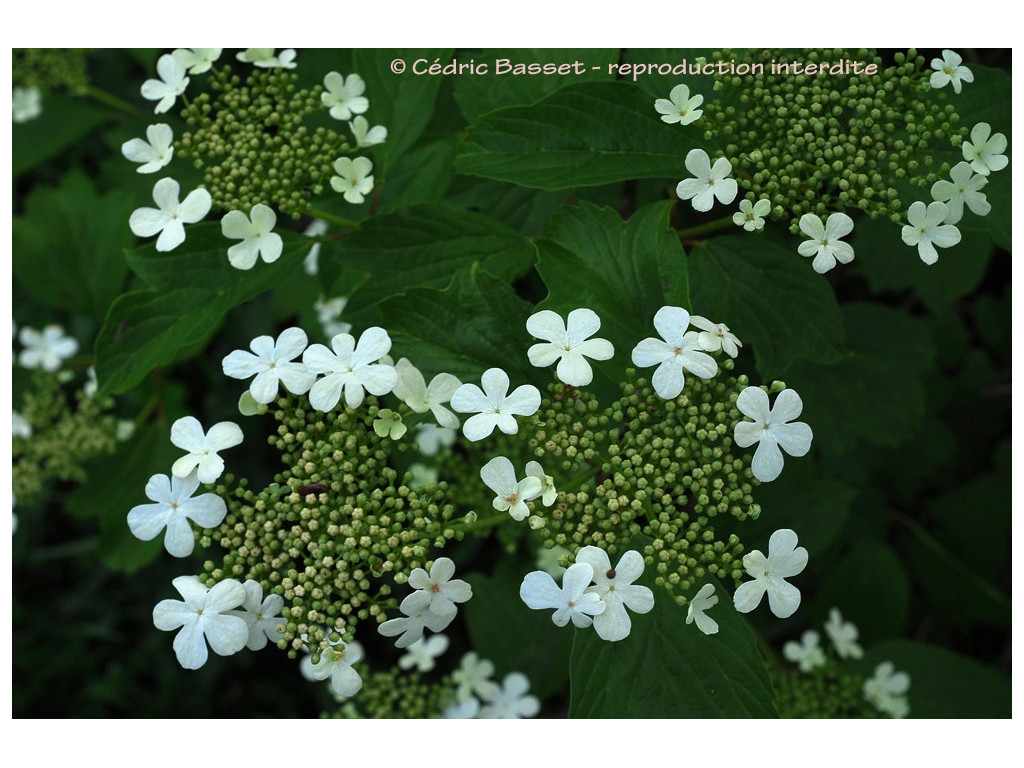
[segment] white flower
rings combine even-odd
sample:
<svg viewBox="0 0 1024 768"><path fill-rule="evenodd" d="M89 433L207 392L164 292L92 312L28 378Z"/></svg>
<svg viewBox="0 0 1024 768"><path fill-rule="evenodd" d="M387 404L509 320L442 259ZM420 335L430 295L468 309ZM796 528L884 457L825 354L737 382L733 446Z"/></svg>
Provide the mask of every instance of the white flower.
<svg viewBox="0 0 1024 768"><path fill-rule="evenodd" d="M643 557L635 550L626 551L620 558L615 568L611 568L608 554L601 548L594 546L585 546L576 554L576 564L584 563L592 567L594 586L587 587L586 594L596 594L605 605L604 611L596 615L593 621L595 631L604 640L613 642L621 640L628 636L631 630L631 620L626 609L641 614L647 613L654 607L654 595L648 587L632 584L642 575L645 565Z"/></svg>
<svg viewBox="0 0 1024 768"><path fill-rule="evenodd" d="M428 387L421 372L413 366L407 358L401 358L395 366L399 381L394 388L394 394L416 413L432 412L439 426L455 429L459 427L459 419L443 404L450 401L455 391L461 386L461 382L453 374L441 373L433 377Z"/></svg>
<svg viewBox="0 0 1024 768"><path fill-rule="evenodd" d="M800 590L784 580L803 572L808 560L808 554L805 548L796 546L798 541L796 533L789 529L780 529L773 533L769 541L769 554L767 559L758 549L746 554L743 559L744 569L754 580L742 583L734 593L734 604L737 611L747 613L755 609L760 603L764 594L768 593L769 605L773 614L780 618L788 618L798 609L801 598Z"/></svg>
<svg viewBox="0 0 1024 768"><path fill-rule="evenodd" d="M768 395L760 387L748 386L739 395L736 402L738 410L753 421L739 421L734 430L734 440L741 449L759 443L751 464L751 469L755 477L762 482L769 482L777 478L783 469L784 461L780 447L793 457L802 457L809 451L813 436L811 428L804 422L793 422L802 412L802 400L795 391L787 389L779 392L774 406L769 407Z"/></svg>
<svg viewBox="0 0 1024 768"><path fill-rule="evenodd" d="M475 695L493 698L499 691L499 685L491 679L495 671L494 665L491 661L479 658L477 652L471 651L465 654L461 660L459 668L452 672L452 680L456 685L456 701L467 701Z"/></svg>
<svg viewBox="0 0 1024 768"><path fill-rule="evenodd" d="M479 719L517 719L527 717L533 717L540 711L540 704L537 698L528 694L530 684L526 676L518 672L509 673L504 679L502 687L497 689L488 696L482 696L485 703L480 710Z"/></svg>
<svg viewBox="0 0 1024 768"><path fill-rule="evenodd" d="M832 641L838 655L842 658L850 658L859 659L863 657L863 651L857 642L858 636L857 626L850 622L844 622L840 611L835 608L831 608L829 620L825 625L826 632Z"/></svg>
<svg viewBox="0 0 1024 768"><path fill-rule="evenodd" d="M513 520L522 521L530 514L525 502L540 495L542 491L542 483L539 478L528 476L521 481L517 481L514 468L510 460L502 455L492 459L480 469L480 477L484 482L496 495L491 504L497 511L508 511Z"/></svg>
<svg viewBox="0 0 1024 768"><path fill-rule="evenodd" d="M458 413L475 413L463 424L463 432L467 439L475 442L489 436L496 427L506 434L518 433L518 424L513 416L530 416L539 409L541 400L539 389L531 385L521 385L508 395L509 379L505 372L497 368L492 368L485 371L481 379L482 389L473 383L462 384L451 397L451 408Z"/></svg>
<svg viewBox="0 0 1024 768"><path fill-rule="evenodd" d="M365 84L362 78L357 74L349 75L347 79L339 73L331 71L325 76L323 81L325 92L320 95L323 105L329 108L331 117L341 120L349 120L352 115L359 114L366 112L369 106L369 102L362 94L365 89Z"/></svg>
<svg viewBox="0 0 1024 768"><path fill-rule="evenodd" d="M22 414L16 411L12 411L12 436L27 439L31 437L33 432L31 424L28 421Z"/></svg>
<svg viewBox="0 0 1024 768"><path fill-rule="evenodd" d="M695 177L678 182L676 190L678 197L683 200L692 200L692 205L695 210L705 212L711 209L715 200L726 205L732 203L738 192L738 186L736 181L728 177L732 170L731 163L724 157L718 158L712 167L708 154L702 149L691 149L685 158L685 166Z"/></svg>
<svg viewBox="0 0 1024 768"><path fill-rule="evenodd" d="M416 590L405 598L400 607L403 613L410 616L425 611L435 616L447 618L449 622L457 613L457 603L464 603L472 598L472 588L465 580L451 578L455 572L454 562L450 558L441 557L434 561L429 573L421 568L412 569L407 583Z"/></svg>
<svg viewBox="0 0 1024 768"><path fill-rule="evenodd" d="M156 250L162 252L173 250L185 240L184 224L191 224L201 221L210 211L212 204L212 197L204 188L198 188L189 193L184 200L179 203L180 188L178 182L170 178L164 178L156 182L153 189L153 198L158 208L139 208L132 213L129 222L130 229L138 237L150 237L160 233L156 243Z"/></svg>
<svg viewBox="0 0 1024 768"><path fill-rule="evenodd" d="M457 700L447 707L439 716L443 719L472 719L477 718L480 710L480 701L472 697L462 701Z"/></svg>
<svg viewBox="0 0 1024 768"><path fill-rule="evenodd" d="M701 117L703 110L697 109L703 102L703 96L698 94L691 98L689 87L684 84L679 84L671 90L669 99L657 99L654 105L656 110L662 115L661 120L669 124L678 123L682 125L688 125Z"/></svg>
<svg viewBox="0 0 1024 768"><path fill-rule="evenodd" d="M747 199L741 199L739 206L739 211L733 215L733 220L735 224L742 227L747 231L758 231L764 228L765 222L764 217L770 213L771 209L771 204L769 200L765 199L759 199L756 203L752 203Z"/></svg>
<svg viewBox="0 0 1024 768"><path fill-rule="evenodd" d="M948 212L943 224L957 224L963 216L963 208L965 204L975 215L984 216L990 212L991 207L987 200L986 194L980 191L988 183L988 177L980 174L975 175L970 163L962 161L951 169L950 174L952 181L940 180L935 182L931 189L933 200L947 204Z"/></svg>
<svg viewBox="0 0 1024 768"><path fill-rule="evenodd" d="M991 126L987 123L983 122L975 125L971 132L971 141L962 143L962 153L964 158L977 173L987 176L992 172L1001 170L1009 163L1004 153L1007 147L1007 141L1005 135L1001 133L991 134Z"/></svg>
<svg viewBox="0 0 1024 768"><path fill-rule="evenodd" d="M256 403L268 404L277 396L279 385L283 383L287 391L296 394L303 394L309 391L317 376L301 362L293 362L307 347L307 336L302 329L293 327L282 331L276 341L269 335L260 336L250 342L251 353L244 350L235 350L221 360L224 375L237 379L254 378L248 389Z"/></svg>
<svg viewBox="0 0 1024 768"><path fill-rule="evenodd" d="M331 187L337 192L342 193L345 200L350 203L357 204L364 202L365 196L373 190L374 178L371 173L373 165L369 159L364 157L351 158L343 157L337 159L333 166L335 171L338 175L332 176L330 180Z"/></svg>
<svg viewBox="0 0 1024 768"><path fill-rule="evenodd" d="M41 96L40 90L35 87L14 87L12 94L12 122L17 123L24 123L35 119L42 113Z"/></svg>
<svg viewBox="0 0 1024 768"><path fill-rule="evenodd" d="M529 608L537 610L555 609L552 618L553 623L560 627L565 626L571 619L575 626L583 628L589 627L594 621L592 617L604 613L606 606L597 593L586 591L594 576L594 568L587 562L577 562L570 566L563 575L562 580L563 587L559 587L548 573L541 571L535 571L526 575L520 587L520 597Z"/></svg>
<svg viewBox="0 0 1024 768"><path fill-rule="evenodd" d="M948 248L960 242L961 234L956 226L941 223L949 217L949 210L946 204L941 202L932 202L926 207L924 202L919 201L912 203L908 210L907 217L909 224L902 227L902 239L908 245L918 247L919 255L923 262L930 265L935 263L939 257L935 247Z"/></svg>
<svg viewBox="0 0 1024 768"><path fill-rule="evenodd" d="M691 318L686 309L666 305L657 311L653 324L663 339L649 337L641 341L634 347L631 358L634 365L641 367L659 366L652 377L652 384L658 395L665 399L672 399L679 395L685 384L684 371L688 371L704 379L710 378L717 374L718 366L714 359L699 349L698 334L694 332L686 333Z"/></svg>
<svg viewBox="0 0 1024 768"><path fill-rule="evenodd" d="M228 656L240 651L248 642L249 630L244 620L227 612L239 606L245 600L245 590L240 582L230 579L219 582L211 588L206 587L196 576L179 576L171 582L185 601L166 599L157 604L153 611L153 622L157 629L171 631L180 628L172 644L179 662L185 669L197 669L203 666L208 658L207 642L217 655Z"/></svg>
<svg viewBox="0 0 1024 768"><path fill-rule="evenodd" d="M391 349L391 339L383 328L374 326L367 329L360 337L357 343L354 337L346 333L335 335L330 343L334 352L319 344L312 345L303 353L303 363L316 374L328 374L313 385L309 393L310 404L317 410L327 412L336 406L344 393L346 403L349 408L359 408L364 398L364 389L377 397L392 391L399 379L394 367L377 363Z"/></svg>
<svg viewBox="0 0 1024 768"><path fill-rule="evenodd" d="M200 484L197 474L193 472L185 477L170 477L160 474L152 475L145 488L146 497L156 503L137 505L131 509L127 517L127 523L133 535L144 541L152 540L165 528L164 546L167 552L175 557L186 557L193 552L195 539L189 520L193 521L202 528L210 529L220 524L228 512L223 499L215 494L207 493L193 497Z"/></svg>
<svg viewBox="0 0 1024 768"><path fill-rule="evenodd" d="M219 48L178 48L172 54L190 74L201 74L207 72L220 57L223 49Z"/></svg>
<svg viewBox="0 0 1024 768"><path fill-rule="evenodd" d="M238 269L247 270L252 268L260 256L267 263L272 263L280 257L283 249L282 237L272 231L276 223L276 215L271 208L263 204L256 204L251 209L250 218L240 211L231 211L224 215L221 221L222 234L229 239L239 239L243 241L230 247L228 251L229 263Z"/></svg>
<svg viewBox="0 0 1024 768"><path fill-rule="evenodd" d="M115 436L117 440L123 442L129 440L135 432L135 424L132 420L122 419L117 422Z"/></svg>
<svg viewBox="0 0 1024 768"><path fill-rule="evenodd" d="M956 94L962 93L962 82L973 82L974 78L973 73L967 67L962 65L962 57L950 49L944 49L942 53L942 59L934 58L931 63L931 67L936 71L932 73L929 80L931 87L939 89L951 83Z"/></svg>
<svg viewBox="0 0 1024 768"><path fill-rule="evenodd" d="M903 672L895 672L894 663L886 661L876 667L873 678L866 680L863 687L864 696L878 709L896 718L906 717L909 712L909 706L905 696L910 686L910 678L908 674Z"/></svg>
<svg viewBox="0 0 1024 768"><path fill-rule="evenodd" d="M695 622L699 630L706 635L716 634L720 630L717 622L706 615L705 612L717 604L719 599L715 592L713 584L708 583L703 586L689 603L686 621L687 625Z"/></svg>
<svg viewBox="0 0 1024 768"><path fill-rule="evenodd" d="M314 242L303 262L304 271L309 275L318 275L319 267L318 261L321 247L321 242ZM326 221L319 219L313 219L303 232L304 235L313 238L318 238L327 233L329 227ZM344 299L342 299L342 308L344 305ZM317 305L321 304L318 300ZM336 334L328 334L332 336Z"/></svg>
<svg viewBox="0 0 1024 768"><path fill-rule="evenodd" d="M854 250L849 244L838 239L849 234L854 228L853 220L844 213L838 212L830 214L825 224L816 214L803 214L799 223L801 231L812 239L802 242L798 247L798 252L805 257L815 256L811 265L815 271L822 274L835 267L837 262L845 264L851 262L854 257Z"/></svg>
<svg viewBox="0 0 1024 768"><path fill-rule="evenodd" d="M93 398L98 390L98 381L94 365L87 368L86 377L86 381L82 388L83 393L86 397Z"/></svg>
<svg viewBox="0 0 1024 768"><path fill-rule="evenodd" d="M19 332L19 339L24 347L17 358L22 367L33 369L40 368L51 373L59 370L64 360L72 357L77 353L79 346L77 340L69 336L65 336L62 326L51 323L40 332L30 327L22 327Z"/></svg>
<svg viewBox="0 0 1024 768"><path fill-rule="evenodd" d="M450 446L454 443L457 436L457 430L441 427L430 423L418 425L415 438L418 450L426 456L434 456L444 447Z"/></svg>
<svg viewBox="0 0 1024 768"><path fill-rule="evenodd" d="M364 653L361 645L354 641L346 645L342 640L331 644L329 648L321 650L320 660L314 664L310 663L308 674L316 680L324 680L330 677L332 690L336 696L343 698L354 696L363 687L360 675L353 669L353 665L363 660Z"/></svg>
<svg viewBox="0 0 1024 768"><path fill-rule="evenodd" d="M550 310L543 310L532 315L527 319L526 326L529 333L546 342L532 345L528 351L529 360L535 367L547 367L557 361L556 375L564 383L571 386L584 386L592 382L593 373L587 357L597 360L610 360L614 353L613 345L605 339L589 338L600 329L601 321L596 313L586 308L579 308L570 312L566 323L557 313Z"/></svg>
<svg viewBox="0 0 1024 768"><path fill-rule="evenodd" d="M786 642L783 647L783 654L786 659L797 664L802 672L810 672L814 669L826 665L826 658L824 652L820 647L820 636L815 630L807 630L802 635L801 642L791 641Z"/></svg>
<svg viewBox="0 0 1024 768"><path fill-rule="evenodd" d="M403 422L401 414L390 409L380 409L373 423L373 428L375 433L382 438L386 437L392 440L397 440L404 436L408 428Z"/></svg>
<svg viewBox="0 0 1024 768"><path fill-rule="evenodd" d="M217 452L238 445L243 441L242 430L234 422L221 422L214 424L206 434L199 421L190 415L176 420L171 429L171 441L173 445L187 451L186 455L176 460L172 466L172 474L183 479L197 469L198 480L203 483L214 483L224 471L224 462Z"/></svg>
<svg viewBox="0 0 1024 768"><path fill-rule="evenodd" d="M423 638L408 647L406 654L399 659L398 664L401 669L408 670L415 667L421 672L428 672L435 668L435 659L441 656L448 649L449 641L445 635L435 635L428 638Z"/></svg>
<svg viewBox="0 0 1024 768"><path fill-rule="evenodd" d="M540 481L540 490L538 494L544 506L549 507L555 502L558 493L554 486L553 480L552 476L545 473L540 463L536 461L529 461L526 466L526 474L527 478L534 477Z"/></svg>
<svg viewBox="0 0 1024 768"><path fill-rule="evenodd" d="M353 121L349 121L349 126L356 144L356 148L364 148L380 144L385 142L387 137L387 128L383 126L375 126L371 129L367 120L361 116L356 116Z"/></svg>
<svg viewBox="0 0 1024 768"><path fill-rule="evenodd" d="M329 339L339 334L348 333L351 329L352 325L338 320L347 302L347 297L341 296L326 300L321 296L314 304L314 308L317 314L324 333Z"/></svg>
<svg viewBox="0 0 1024 768"><path fill-rule="evenodd" d="M428 629L435 633L444 630L451 622L456 614L444 615L439 615L426 610L421 610L417 612L408 612L405 600L399 609L406 615L401 617L383 622L378 627L379 634L388 637L400 636L394 645L398 648L406 648L422 638L424 629Z"/></svg>
<svg viewBox="0 0 1024 768"><path fill-rule="evenodd" d="M268 640L276 643L283 634L277 629L278 625L288 623L280 615L284 605L284 598L277 594L269 594L264 600L262 587L257 581L248 580L244 583L245 597L241 611L230 611L229 614L243 618L248 628L249 634L246 646L253 651L262 650L267 644Z"/></svg>
<svg viewBox="0 0 1024 768"><path fill-rule="evenodd" d="M141 95L148 100L158 101L153 112L160 113L168 111L173 105L177 97L184 92L189 82L184 65L174 56L170 54L165 54L159 57L157 64L157 72L160 79L147 79L141 87Z"/></svg>
<svg viewBox="0 0 1024 768"><path fill-rule="evenodd" d="M743 345L730 330L728 326L722 323L713 323L704 317L691 315L689 319L690 324L701 330L697 335L698 346L704 351L709 352L723 351L732 358L738 357L738 348Z"/></svg>
<svg viewBox="0 0 1024 768"><path fill-rule="evenodd" d="M274 55L275 48L249 48L236 55L237 60L248 63L261 68L279 68L292 69L297 66L295 62L296 52L293 48L283 49L278 55Z"/></svg>

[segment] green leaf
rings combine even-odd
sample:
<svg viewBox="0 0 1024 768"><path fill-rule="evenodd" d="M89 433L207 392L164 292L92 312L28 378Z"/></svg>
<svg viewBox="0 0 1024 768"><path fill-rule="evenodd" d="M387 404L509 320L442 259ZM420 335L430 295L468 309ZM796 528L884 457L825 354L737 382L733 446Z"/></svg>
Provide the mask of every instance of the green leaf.
<svg viewBox="0 0 1024 768"><path fill-rule="evenodd" d="M465 617L473 648L480 656L494 662L498 681L510 672L523 672L531 682L530 693L543 700L560 690L569 678L569 664L572 645L572 633L555 626L547 613L529 609L519 597L519 586L529 568L514 559L503 558L492 576L472 574L466 577L473 587L473 599L464 606Z"/></svg>
<svg viewBox="0 0 1024 768"><path fill-rule="evenodd" d="M643 207L626 222L611 208L599 208L588 203L562 209L548 224L546 238L535 243L539 255L537 269L550 294L538 307L556 311L563 315L578 307L588 307L598 312L602 322L599 336L612 342L617 352L614 360L596 363L595 368L609 374L616 382L622 380L624 369L630 365L630 350L642 339L653 334L653 316L664 305L689 307L686 257L675 231L669 227L670 202L662 202Z"/></svg>
<svg viewBox="0 0 1024 768"><path fill-rule="evenodd" d="M474 52L471 60L478 66L487 66L487 73L455 78L454 98L467 121L471 122L488 112L499 108L530 104L566 85L587 81L616 79L616 71L608 72L608 65L618 61L619 49L546 49L498 49ZM509 68L516 65L529 63L563 65L570 65L563 73L515 75ZM469 63L465 53L459 56L462 63ZM503 68L503 73L499 74L499 66Z"/></svg>
<svg viewBox="0 0 1024 768"><path fill-rule="evenodd" d="M80 141L98 126L115 116L109 110L95 106L83 99L69 97L61 94L47 93L43 98L42 104L43 112L37 119L24 123L15 123L12 127L12 171L15 178Z"/></svg>
<svg viewBox="0 0 1024 768"><path fill-rule="evenodd" d="M13 274L20 287L35 299L55 308L89 315L100 322L111 303L123 288L128 272L123 250L135 240L128 226L128 218L135 205L131 195L116 191L99 196L88 178L82 172L74 171L66 176L58 188L37 188L26 201L24 214L13 219Z"/></svg>
<svg viewBox="0 0 1024 768"><path fill-rule="evenodd" d="M326 281L342 267L367 274L367 279L350 298L346 308L348 314L354 313L413 287L441 287L447 285L453 273L472 262L480 262L491 274L509 280L527 269L533 260L533 251L526 239L501 223L482 214L438 205L422 205L405 211L376 217L366 222L361 229L339 243L334 252L322 251L321 270ZM334 294L344 294L350 286L336 285Z"/></svg>
<svg viewBox="0 0 1024 768"><path fill-rule="evenodd" d="M812 426L816 444L833 456L841 456L857 449L851 438L853 434L874 445L894 446L911 437L924 417L926 400L925 379L934 362L934 344L926 323L905 313L876 304L855 302L843 305L843 316L847 331L846 344L851 354L847 359L833 365L819 366L802 363L794 366L787 377L787 383L801 394L805 407L802 419Z"/></svg>
<svg viewBox="0 0 1024 768"><path fill-rule="evenodd" d="M353 54L354 69L366 83L365 96L369 99L370 107L365 116L371 125L385 125L388 129L387 142L375 148L380 167L375 172L384 179L391 164L413 145L429 122L442 78L412 75L411 66L415 59L422 58L432 61L435 57L444 60L452 55L449 49L409 50L377 48L357 49ZM392 61L402 58L408 66L404 73L396 74L391 67Z"/></svg>
<svg viewBox="0 0 1024 768"><path fill-rule="evenodd" d="M617 81L580 83L563 88L531 106L501 109L487 114L471 125L456 161L458 172L549 190L604 184L642 178L682 178L686 153L695 146L696 132L683 132L661 121L649 97L634 84Z"/></svg>
<svg viewBox="0 0 1024 768"><path fill-rule="evenodd" d="M272 264L258 263L249 271L239 271L228 263L226 252L230 243L221 235L219 223L210 223L189 227L187 243L168 253L157 253L154 243L128 253L128 260L133 269L148 285L150 289L123 294L113 304L96 343L96 368L102 394L116 394L128 390L144 378L155 366L168 364L203 347L216 331L225 313L278 284L284 275L298 268L309 247L309 239L287 231L280 232L285 247L280 258Z"/></svg>
<svg viewBox="0 0 1024 768"><path fill-rule="evenodd" d="M454 176L454 160L458 139L454 136L447 136L404 153L392 166L388 179L381 192L378 214L393 212L416 204L442 202Z"/></svg>
<svg viewBox="0 0 1024 768"><path fill-rule="evenodd" d="M507 283L490 275L477 264L459 269L446 289L415 288L386 300L380 306L394 339L393 357L406 356L426 374L449 372L465 381L476 381L487 368L500 367L510 375L513 387L525 381L543 385L548 379L528 363L526 352L530 340L524 324L531 311L531 305L519 297Z"/></svg>
<svg viewBox="0 0 1024 768"><path fill-rule="evenodd" d="M593 629L575 630L570 676L571 681L570 718L644 718L777 717L773 692L753 633L732 605L732 596L713 580L720 602L707 613L719 623L719 634L706 636L693 625L685 624L686 610L667 598L663 590L655 589L655 606L649 614L631 616L632 628L628 638L614 643L601 640Z"/></svg>
<svg viewBox="0 0 1024 768"><path fill-rule="evenodd" d="M753 346L759 372L767 379L783 376L795 361L803 359L819 362L833 362L843 358L843 319L830 284L795 253L757 236L720 236L699 245L690 252L690 279L694 313L728 325L745 345Z"/></svg>
<svg viewBox="0 0 1024 768"><path fill-rule="evenodd" d="M1007 676L973 660L934 645L906 640L895 640L865 649L865 658L856 663L858 669L869 678L879 663L891 661L897 670L908 673L911 681L908 696L911 718L1009 718L1011 714L1011 684Z"/></svg>

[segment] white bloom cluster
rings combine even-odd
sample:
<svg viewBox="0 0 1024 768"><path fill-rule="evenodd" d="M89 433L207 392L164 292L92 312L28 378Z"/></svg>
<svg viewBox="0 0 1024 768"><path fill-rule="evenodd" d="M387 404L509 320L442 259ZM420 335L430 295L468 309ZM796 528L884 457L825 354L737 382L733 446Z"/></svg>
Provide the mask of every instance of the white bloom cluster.
<svg viewBox="0 0 1024 768"><path fill-rule="evenodd" d="M357 74L351 74L346 77L332 70L323 79L324 91L321 95L322 104L329 110L330 116L336 120L347 121L353 136L355 151L386 142L387 130L384 126L371 126L363 115L369 108L369 101L363 94L366 88L365 81ZM363 203L366 196L372 192L374 182L372 161L364 157L341 157L336 160L333 167L336 174L330 180L331 187L343 196L346 201L353 204Z"/></svg>

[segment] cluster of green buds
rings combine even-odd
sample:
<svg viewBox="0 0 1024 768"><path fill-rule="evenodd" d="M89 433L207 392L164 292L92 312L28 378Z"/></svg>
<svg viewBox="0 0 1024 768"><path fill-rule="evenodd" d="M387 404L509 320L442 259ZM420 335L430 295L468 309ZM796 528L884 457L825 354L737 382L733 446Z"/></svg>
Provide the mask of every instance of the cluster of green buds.
<svg viewBox="0 0 1024 768"><path fill-rule="evenodd" d="M437 718L454 700L453 684L448 676L436 681L424 679L420 672L392 668L362 674L363 684L357 697L343 702L336 710L322 713L323 718L350 719L424 719Z"/></svg>
<svg viewBox="0 0 1024 768"><path fill-rule="evenodd" d="M82 93L88 86L88 80L86 62L87 50L72 48L12 48L12 80L14 85L26 88L36 88L43 92L66 90L72 93Z"/></svg>
<svg viewBox="0 0 1024 768"><path fill-rule="evenodd" d="M719 96L704 107L705 139L716 141L732 161L736 179L749 201L769 200L772 220L789 220L792 233L799 233L799 218L808 212L824 219L829 213L857 208L872 216L903 224L908 202L899 198L898 188L912 186L927 188L949 173L948 163L936 163L931 152L959 148L967 132L945 94L931 86L926 61L913 50L895 55L895 64L886 66L878 55L866 50L814 49L793 52L764 48L748 54L751 64L761 64L748 75L722 75L715 84ZM823 66L849 60L875 65L872 73L786 74L780 67L793 62ZM712 56L717 61L732 59L735 52L723 49Z"/></svg>
<svg viewBox="0 0 1024 768"><path fill-rule="evenodd" d="M199 541L205 548L217 542L227 552L219 565L207 560L203 579L209 586L228 578L258 581L265 593L282 594L284 633L278 645L292 656L305 645L317 661L332 629L351 641L359 620L385 621L385 610L398 606L391 594L391 583L403 583L412 569L426 565L431 548L439 549L461 534L444 482L414 487L410 473L400 477L389 460L395 442L377 435L373 426L380 408L371 396L357 409L338 409L325 413L313 409L305 395L288 395L258 409L262 413L271 412L278 425L269 442L280 454L285 467L264 490L254 491L247 480L225 475L213 490L227 502L228 514L216 530L205 530Z"/></svg>
<svg viewBox="0 0 1024 768"><path fill-rule="evenodd" d="M769 666L773 687L776 693L776 704L781 718L876 718L884 716L861 693L865 682L863 675L844 672L838 663L833 662L806 674L797 668L777 662Z"/></svg>
<svg viewBox="0 0 1024 768"><path fill-rule="evenodd" d="M243 78L226 66L214 69L209 80L209 92L200 93L183 108L182 115L188 129L176 144L176 149L201 171L214 205L220 209L248 211L258 203L269 205L297 220L306 211L312 198L322 195L328 190L335 160L349 149L343 136L331 128L309 125L312 116L323 111L322 101L323 87L300 88L297 74L279 69L254 69Z"/></svg>

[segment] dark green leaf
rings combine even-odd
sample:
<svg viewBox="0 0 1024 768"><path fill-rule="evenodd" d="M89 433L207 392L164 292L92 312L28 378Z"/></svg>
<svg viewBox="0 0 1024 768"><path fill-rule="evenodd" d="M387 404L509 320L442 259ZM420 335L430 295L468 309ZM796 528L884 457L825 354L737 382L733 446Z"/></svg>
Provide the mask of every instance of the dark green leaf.
<svg viewBox="0 0 1024 768"><path fill-rule="evenodd" d="M846 620L851 621L859 627L862 641L866 644L904 635L910 613L910 585L900 557L889 546L879 543L860 544L826 571L815 599L817 610L813 612L824 617L832 606L838 608Z"/></svg>
<svg viewBox="0 0 1024 768"><path fill-rule="evenodd" d="M797 253L755 236L724 236L705 242L692 250L689 257L691 292L694 313L716 322L725 322L745 345L753 346L759 372L767 379L783 376L795 361L803 359L819 362L833 362L843 358L843 320L832 289Z"/></svg>
<svg viewBox="0 0 1024 768"><path fill-rule="evenodd" d="M686 171L683 164L687 151L695 146L696 131L685 131L661 121L649 97L634 84L625 82L592 82L567 86L531 106L507 108L488 113L471 126L456 161L458 172L549 190L603 184L641 178L682 178Z"/></svg>
<svg viewBox="0 0 1024 768"><path fill-rule="evenodd" d="M81 99L50 93L44 95L42 103L43 113L34 120L22 124L14 123L12 129L12 173L16 177L59 153L82 139L98 126L113 117L113 113Z"/></svg>

